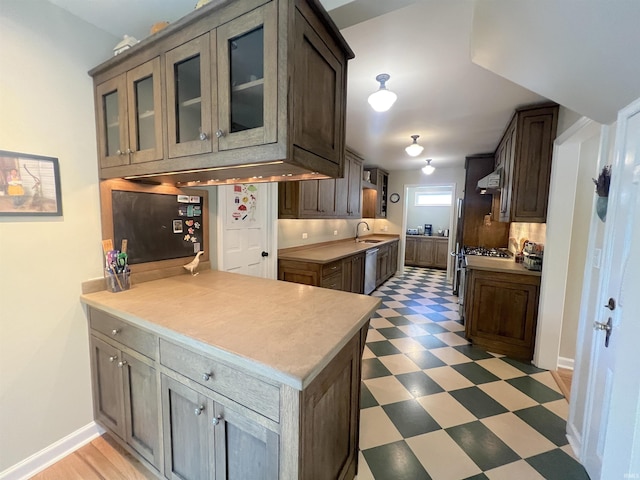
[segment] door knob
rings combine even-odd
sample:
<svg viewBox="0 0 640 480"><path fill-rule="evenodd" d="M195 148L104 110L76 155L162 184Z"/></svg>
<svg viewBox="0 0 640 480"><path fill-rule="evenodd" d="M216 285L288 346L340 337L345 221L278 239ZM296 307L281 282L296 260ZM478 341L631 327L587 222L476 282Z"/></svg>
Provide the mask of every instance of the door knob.
<svg viewBox="0 0 640 480"><path fill-rule="evenodd" d="M194 413L197 417L198 416L203 412L205 408L204 405L200 405L200 406L195 408Z"/></svg>
<svg viewBox="0 0 640 480"><path fill-rule="evenodd" d="M263 251L262 250L261 256L264 257L268 257L269 254L267 253L269 252Z"/></svg>
<svg viewBox="0 0 640 480"><path fill-rule="evenodd" d="M224 132L220 129L215 132L217 138L220 138L224 136Z"/></svg>
<svg viewBox="0 0 640 480"><path fill-rule="evenodd" d="M605 340L605 347L609 347L609 342L612 331L612 319L613 318L609 317L607 322L605 323L595 321L594 324L594 330L599 331L606 331Z"/></svg>
<svg viewBox="0 0 640 480"><path fill-rule="evenodd" d="M222 419L222 415L220 414L219 413L212 421L213 425L215 426L219 424Z"/></svg>

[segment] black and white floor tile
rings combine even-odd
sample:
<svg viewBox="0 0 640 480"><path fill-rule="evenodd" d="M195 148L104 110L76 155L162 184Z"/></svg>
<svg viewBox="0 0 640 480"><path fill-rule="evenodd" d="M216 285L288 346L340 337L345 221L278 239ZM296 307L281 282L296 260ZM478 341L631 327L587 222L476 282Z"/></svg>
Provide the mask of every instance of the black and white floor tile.
<svg viewBox="0 0 640 480"><path fill-rule="evenodd" d="M589 480L587 474L574 457L565 435L568 404L549 372L470 345L464 336L464 329L458 314L457 297L453 296L444 271L405 266L405 275L392 278L371 294L382 299L380 308L372 319L363 358L361 405L360 454L358 480L460 480L464 479L517 480Z"/></svg>

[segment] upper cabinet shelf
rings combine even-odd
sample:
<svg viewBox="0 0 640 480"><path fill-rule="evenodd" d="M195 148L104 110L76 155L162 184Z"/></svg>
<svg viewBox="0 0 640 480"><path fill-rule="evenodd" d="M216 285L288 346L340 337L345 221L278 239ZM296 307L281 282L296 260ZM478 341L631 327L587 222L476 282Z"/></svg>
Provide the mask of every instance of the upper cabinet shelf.
<svg viewBox="0 0 640 480"><path fill-rule="evenodd" d="M273 181L341 177L344 173L344 151L347 64L353 53L318 0L238 0L233 2L212 2L90 71L95 88L99 166L101 178L129 178L152 177L159 182L187 185L217 184L241 181Z"/></svg>

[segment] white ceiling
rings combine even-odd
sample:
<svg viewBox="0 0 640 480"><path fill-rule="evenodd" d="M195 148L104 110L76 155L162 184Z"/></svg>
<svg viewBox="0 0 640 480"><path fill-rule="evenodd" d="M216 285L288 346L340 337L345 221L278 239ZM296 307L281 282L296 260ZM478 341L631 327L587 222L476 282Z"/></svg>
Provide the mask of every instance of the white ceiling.
<svg viewBox="0 0 640 480"><path fill-rule="evenodd" d="M415 169L424 165L426 158L432 158L435 167L462 166L466 155L493 151L516 106L546 100L540 96L473 63L470 50L476 0L321 0L357 56L349 63L347 117L347 144L365 156L367 165L375 165L391 170ZM128 34L140 39L147 36L151 25L162 20L172 22L193 10L196 0L48 0L117 37ZM377 89L376 75L383 72L392 75L387 87L398 94L398 100L388 113L375 113L367 103L367 96ZM516 73L528 70L529 84L501 64L500 74L536 88L537 72L524 68L515 68ZM421 156L412 159L404 151L414 133L420 135L419 142L426 148ZM591 99L571 99L567 105L584 115ZM562 104L567 92L556 92L547 82L543 90L547 96ZM475 52L484 66L493 69L486 49L477 48ZM608 4L607 12L612 12L608 0L581 0L577 3ZM526 52L520 51L515 65L521 64ZM491 3L497 0L477 0L478 4ZM638 44L631 50L637 53ZM553 55L553 48L545 54ZM486 41L481 47L492 44Z"/></svg>

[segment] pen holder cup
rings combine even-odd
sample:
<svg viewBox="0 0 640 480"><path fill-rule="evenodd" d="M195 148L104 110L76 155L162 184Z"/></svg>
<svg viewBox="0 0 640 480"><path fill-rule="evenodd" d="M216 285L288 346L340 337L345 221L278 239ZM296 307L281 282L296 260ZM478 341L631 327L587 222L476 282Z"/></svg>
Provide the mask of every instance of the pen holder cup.
<svg viewBox="0 0 640 480"><path fill-rule="evenodd" d="M117 273L105 272L105 277L108 291L115 293L126 290L130 289L130 273L128 270L127 272Z"/></svg>

